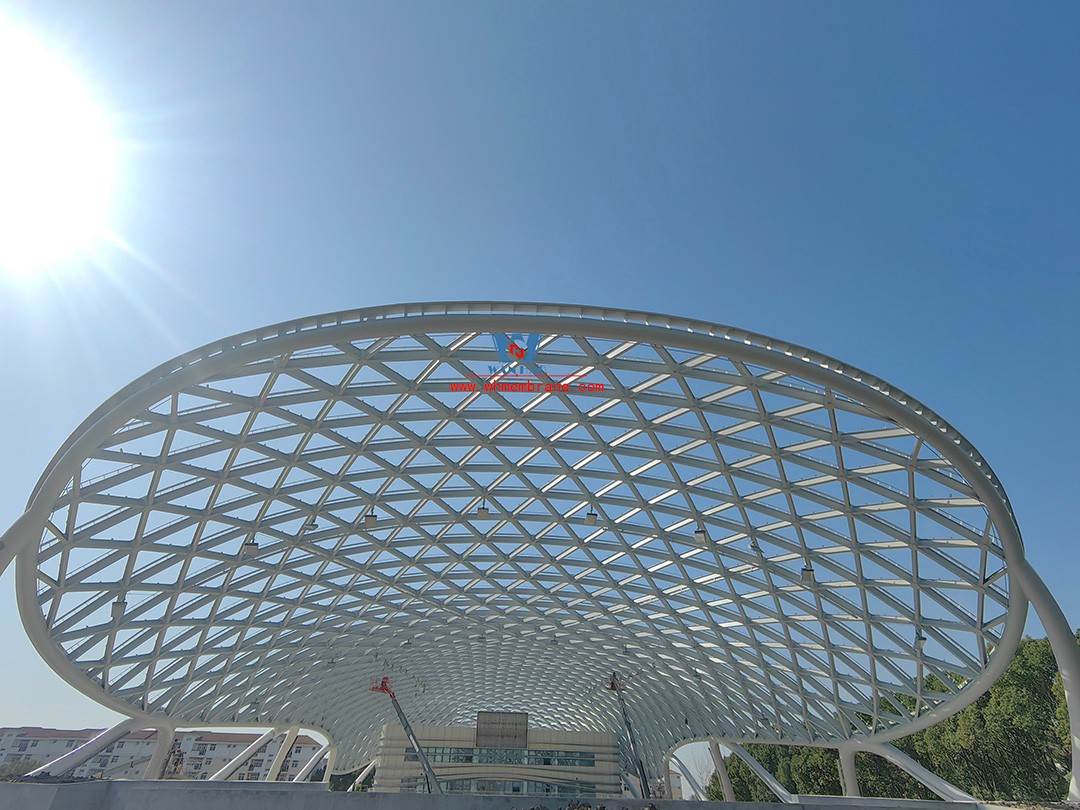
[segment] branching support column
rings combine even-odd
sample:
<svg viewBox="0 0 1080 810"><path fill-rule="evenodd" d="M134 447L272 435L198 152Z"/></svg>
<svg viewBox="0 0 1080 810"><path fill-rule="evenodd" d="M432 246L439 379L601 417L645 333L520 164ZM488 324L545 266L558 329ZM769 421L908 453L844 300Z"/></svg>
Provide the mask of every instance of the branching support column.
<svg viewBox="0 0 1080 810"><path fill-rule="evenodd" d="M290 753L299 730L298 726L291 726L287 731L271 763L267 776L267 781L278 781L278 777L283 764Z"/></svg>
<svg viewBox="0 0 1080 810"><path fill-rule="evenodd" d="M861 795L857 777L856 760L857 749L852 746L840 746L838 750L839 758L838 762L844 795L851 797L860 797Z"/></svg>
<svg viewBox="0 0 1080 810"><path fill-rule="evenodd" d="M327 753L331 747L329 743L322 746L302 767L298 773L293 778L292 782L303 782L309 777L311 773Z"/></svg>
<svg viewBox="0 0 1080 810"><path fill-rule="evenodd" d="M682 760L673 754L672 757L679 772L684 786L683 794L681 798L686 799L687 786L691 794L690 799L697 798L705 801L707 797L704 790L691 773L688 768Z"/></svg>
<svg viewBox="0 0 1080 810"><path fill-rule="evenodd" d="M358 791L367 777L374 769L376 765L376 761L374 760L361 770L352 784L349 789L351 791Z"/></svg>
<svg viewBox="0 0 1080 810"><path fill-rule="evenodd" d="M175 728L168 726L159 726L157 730L157 735L153 753L141 777L144 780L156 780L161 779L163 770L175 738Z"/></svg>
<svg viewBox="0 0 1080 810"><path fill-rule="evenodd" d="M1046 632L1060 672L1068 712L1071 754L1071 775L1067 798L1070 802L1080 802L1080 788L1077 781L1080 776L1080 650L1070 625L1059 605L1039 575L1025 558L1016 563L1011 563L1009 571L1017 580L1036 612Z"/></svg>
<svg viewBox="0 0 1080 810"><path fill-rule="evenodd" d="M239 755L210 777L208 781L226 781L257 752L273 739L283 732L283 728L275 727L269 730L243 750Z"/></svg>
<svg viewBox="0 0 1080 810"><path fill-rule="evenodd" d="M710 738L709 743L709 751L717 774L721 785L723 800L729 802L735 802L735 795L728 771L717 741Z"/></svg>
<svg viewBox="0 0 1080 810"><path fill-rule="evenodd" d="M797 803L792 794L787 791L779 781L739 744L728 742L726 744L736 756L743 760L750 768L783 803Z"/></svg>
<svg viewBox="0 0 1080 810"><path fill-rule="evenodd" d="M865 744L861 749L878 755L886 759L907 773L930 790L946 801L957 802L977 802L975 798L946 780L936 775L892 745L886 744Z"/></svg>
<svg viewBox="0 0 1080 810"><path fill-rule="evenodd" d="M143 719L127 718L111 728L104 731L78 748L30 772L25 776L35 776L45 773L55 776L60 776L80 766L98 752L119 740L131 731L137 730L147 722Z"/></svg>

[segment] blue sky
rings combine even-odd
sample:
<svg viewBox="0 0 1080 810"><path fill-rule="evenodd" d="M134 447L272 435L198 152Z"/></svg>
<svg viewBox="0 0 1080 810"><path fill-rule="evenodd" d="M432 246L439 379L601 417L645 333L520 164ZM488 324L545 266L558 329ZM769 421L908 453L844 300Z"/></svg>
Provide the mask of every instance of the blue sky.
<svg viewBox="0 0 1080 810"><path fill-rule="evenodd" d="M41 470L61 442L95 406L140 373L186 349L241 330L323 311L405 301L474 299L543 300L651 310L742 326L832 354L893 382L937 410L980 448L1010 492L1032 558L1073 621L1080 625L1074 497L1077 487L1075 312L1078 300L1080 137L1078 7L1072 4L474 3L0 3L0 13L25 22L77 64L107 108L124 143L110 227L124 244L36 279L0 277L0 424L7 463L0 465L0 523L15 520ZM52 676L23 637L9 572L0 581L1 640L7 664L0 673L0 724L96 725L112 716Z"/></svg>

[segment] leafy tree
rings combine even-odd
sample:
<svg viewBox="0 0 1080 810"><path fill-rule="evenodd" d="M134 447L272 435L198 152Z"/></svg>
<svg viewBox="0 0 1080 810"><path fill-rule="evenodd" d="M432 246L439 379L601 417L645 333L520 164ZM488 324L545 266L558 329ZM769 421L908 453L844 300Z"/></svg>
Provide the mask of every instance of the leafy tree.
<svg viewBox="0 0 1080 810"><path fill-rule="evenodd" d="M736 757L730 755L725 761L737 801L774 802L780 801L753 773L746 764ZM723 801L723 794L718 774L715 771L706 789L706 795L708 799L715 801ZM765 757L765 752L757 749L769 750L777 746L746 746L757 759L759 753Z"/></svg>
<svg viewBox="0 0 1080 810"><path fill-rule="evenodd" d="M1014 659L998 681L970 707L913 737L915 756L935 772L981 799L1047 800L1061 798L1068 787L1063 773L1068 766L1066 742L1059 733L1054 689L1057 667L1047 639L1024 639L1018 648Z"/></svg>
<svg viewBox="0 0 1080 810"><path fill-rule="evenodd" d="M1004 675L972 705L930 728L896 742L895 746L935 773L984 800L1059 801L1067 789L1069 761L1068 719L1060 679L1048 640L1024 638ZM836 754L834 750L799 746L747 745L746 749L792 793L836 795L842 792ZM933 794L891 763L871 754L859 754L855 761L862 795L907 798L935 798ZM737 800L775 802L776 798L741 760L730 756L726 761ZM707 789L710 798L721 799L723 795L715 773Z"/></svg>

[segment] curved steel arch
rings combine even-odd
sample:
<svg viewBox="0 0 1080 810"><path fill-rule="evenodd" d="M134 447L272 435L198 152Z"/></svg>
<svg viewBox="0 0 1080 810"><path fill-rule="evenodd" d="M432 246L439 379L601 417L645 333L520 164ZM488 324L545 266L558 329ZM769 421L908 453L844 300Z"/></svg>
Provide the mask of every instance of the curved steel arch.
<svg viewBox="0 0 1080 810"><path fill-rule="evenodd" d="M268 723L324 728L339 746L338 771L355 769L373 749L376 727L391 717L366 683L384 671L406 682L401 696L417 722L464 722L479 708L524 709L546 728L619 729L616 706L602 694L603 676L614 669L630 677L631 711L651 763L680 739L699 737L834 745L893 739L926 726L975 699L1005 668L1023 629L1031 576L1006 495L988 465L963 437L925 406L871 375L809 350L727 327L652 314L559 305L472 302L371 308L299 320L229 338L168 362L118 392L73 432L38 482L25 513L5 536L4 562L18 552L18 598L24 622L37 649L68 682L112 708L186 724ZM525 382L538 390L484 390L485 385ZM506 354L513 335L529 353Z"/></svg>

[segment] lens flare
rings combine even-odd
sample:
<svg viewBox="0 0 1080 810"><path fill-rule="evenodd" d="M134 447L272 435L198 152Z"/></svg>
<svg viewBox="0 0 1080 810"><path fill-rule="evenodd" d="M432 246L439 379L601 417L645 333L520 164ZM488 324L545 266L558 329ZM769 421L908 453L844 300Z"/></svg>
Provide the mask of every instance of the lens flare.
<svg viewBox="0 0 1080 810"><path fill-rule="evenodd" d="M105 231L110 188L114 172L115 147L107 121L84 82L74 70L27 31L0 18L0 267L9 272L25 273L53 266L91 247Z"/></svg>

